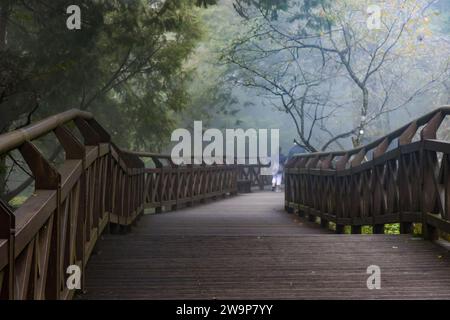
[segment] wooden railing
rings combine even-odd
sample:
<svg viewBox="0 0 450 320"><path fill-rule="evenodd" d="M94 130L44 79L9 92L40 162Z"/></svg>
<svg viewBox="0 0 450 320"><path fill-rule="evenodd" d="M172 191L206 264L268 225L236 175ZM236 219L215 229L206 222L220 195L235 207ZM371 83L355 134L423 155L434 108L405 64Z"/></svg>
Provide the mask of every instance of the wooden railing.
<svg viewBox="0 0 450 320"><path fill-rule="evenodd" d="M400 232L405 233L411 232L412 223L422 223L422 231L425 238L436 239L440 232L450 233L450 142L437 140L437 132L444 120L450 113L450 107L442 107L365 146L346 151L317 153L297 155L287 163L285 171L286 175L285 206L288 211L297 211L301 214L307 214L312 221L319 217L322 225L326 227L330 221L336 223L336 232L342 233L345 226L351 226L352 233L361 233L361 226L373 226L373 233L383 233L385 224L400 223Z"/></svg>
<svg viewBox="0 0 450 320"><path fill-rule="evenodd" d="M150 158L155 165L155 168L145 168L145 175L144 202L147 208L155 208L156 212L159 212L166 208L170 210L175 210L181 205L191 205L195 202L228 194L237 194L237 184L238 166L233 164L231 165L187 165L179 166L174 164L169 155L165 155L142 152L129 152L127 153L142 158Z"/></svg>
<svg viewBox="0 0 450 320"><path fill-rule="evenodd" d="M19 151L34 177L35 191L16 211L0 200L0 299L71 299L75 290L69 290L66 284L68 266L75 265L81 269L82 283L87 262L100 235L110 223L122 226L130 226L143 212L145 207L154 207L158 212L164 207L173 209L182 204L188 205L205 199L227 194L235 194L238 169L236 165L192 166L175 166L163 155L122 151L112 143L109 135L89 113L76 110L71 110L10 133L0 135L0 156L15 150ZM66 154L62 164L56 167L44 157L32 141L53 133ZM144 158L151 158L156 168L146 168ZM74 124L82 138L82 143L69 128Z"/></svg>
<svg viewBox="0 0 450 320"><path fill-rule="evenodd" d="M257 164L238 165L238 180L246 180L250 181L251 187L257 187L261 190L263 190L265 186L271 185L272 175L265 175L261 174L263 168L267 168L271 166L269 165L260 164L259 160Z"/></svg>

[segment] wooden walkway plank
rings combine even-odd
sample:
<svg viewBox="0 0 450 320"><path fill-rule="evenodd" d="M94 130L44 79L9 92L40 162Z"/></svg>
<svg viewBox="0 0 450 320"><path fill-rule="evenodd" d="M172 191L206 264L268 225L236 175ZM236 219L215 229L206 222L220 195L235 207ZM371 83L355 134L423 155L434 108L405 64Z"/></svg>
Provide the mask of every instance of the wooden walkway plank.
<svg viewBox="0 0 450 320"><path fill-rule="evenodd" d="M407 235L396 236L380 235L337 235L282 211L283 194L261 192L242 195L174 212L144 216L137 227L125 235L105 235L98 244L97 255L92 256L87 269L87 293L77 297L81 299L419 299L450 299L450 256L448 251L432 243ZM378 265L381 269L381 290L369 290L366 285L367 276L366 270L369 265Z"/></svg>

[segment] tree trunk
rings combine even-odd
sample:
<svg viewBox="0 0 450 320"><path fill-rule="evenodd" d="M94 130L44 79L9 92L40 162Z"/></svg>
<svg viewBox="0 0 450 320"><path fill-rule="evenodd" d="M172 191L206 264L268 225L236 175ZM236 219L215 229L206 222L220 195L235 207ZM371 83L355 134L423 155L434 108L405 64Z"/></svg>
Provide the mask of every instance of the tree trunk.
<svg viewBox="0 0 450 320"><path fill-rule="evenodd" d="M7 25L10 12L10 0L0 0L0 51L2 51L6 49L7 41Z"/></svg>
<svg viewBox="0 0 450 320"><path fill-rule="evenodd" d="M364 88L361 88L363 96L362 106L361 111L361 117L359 120L359 127L356 138L354 140L353 138L353 143L354 147L358 147L362 144L362 140L366 132L366 123L368 111L369 99L369 93L367 87L362 87Z"/></svg>
<svg viewBox="0 0 450 320"><path fill-rule="evenodd" d="M0 52L6 49L7 39L7 24L10 12L10 0L0 0ZM6 187L6 158L4 155L0 155L0 196L3 197Z"/></svg>

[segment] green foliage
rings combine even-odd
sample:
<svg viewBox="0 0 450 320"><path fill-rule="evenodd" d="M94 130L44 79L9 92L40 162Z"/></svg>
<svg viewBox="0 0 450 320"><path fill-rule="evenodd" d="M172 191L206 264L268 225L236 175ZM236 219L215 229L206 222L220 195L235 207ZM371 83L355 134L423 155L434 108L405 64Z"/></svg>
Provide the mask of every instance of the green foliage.
<svg viewBox="0 0 450 320"><path fill-rule="evenodd" d="M9 201L9 205L13 208L17 208L21 206L27 199L27 197L25 196L18 196Z"/></svg>
<svg viewBox="0 0 450 320"><path fill-rule="evenodd" d="M420 223L414 223L413 226L413 234L414 236L418 236L422 235L422 224Z"/></svg>
<svg viewBox="0 0 450 320"><path fill-rule="evenodd" d="M239 31L237 18L234 14L233 10L223 4L219 4L210 8L198 11L198 17L200 21L202 37L197 47L184 67L188 76L188 85L187 90L189 94L189 101L184 112L177 115L178 121L181 126L187 127L191 126L194 120L201 120L208 124L215 119L216 120L227 122L232 118L234 122L239 115L240 108L237 107L238 102L231 89L227 80L233 70L229 65L218 64L220 55L227 42L234 38ZM222 124L216 122L213 126L222 127Z"/></svg>
<svg viewBox="0 0 450 320"><path fill-rule="evenodd" d="M385 224L385 234L400 234L400 225L399 223L396 223L392 224Z"/></svg>
<svg viewBox="0 0 450 320"><path fill-rule="evenodd" d="M302 0L298 1L290 1L291 8L299 8L294 15L287 21L292 22L299 19L301 21L305 24L301 31L301 35L307 35L308 31L315 30L317 31L320 30L324 31L329 29L333 23L331 18L317 13L317 9L323 8L328 8L331 0Z"/></svg>
<svg viewBox="0 0 450 320"><path fill-rule="evenodd" d="M167 134L174 124L172 114L184 108L188 100L186 89L187 74L183 69L183 64L192 52L201 36L200 28L196 15L195 1L189 0L168 0L159 8L152 8L145 0L119 1L100 1L82 0L77 2L82 12L82 30L71 31L66 28L66 8L74 2L65 0L47 0L36 2L14 2L10 12L7 48L1 52L2 81L0 107L7 111L2 119L3 132L25 123L29 113L36 109L34 119L75 107L92 111L108 129L112 130L114 138L122 146L141 148L159 148Z"/></svg>
<svg viewBox="0 0 450 320"><path fill-rule="evenodd" d="M400 234L400 225L399 223L395 223L393 224L386 224L385 227L385 234ZM419 223L414 223L413 226L413 236L422 236L422 225ZM373 234L373 227L371 226L362 226L361 230L361 234ZM351 234L351 226L345 226L344 229L344 234ZM336 224L330 221L329 226L330 230L335 231L336 229ZM442 238L446 239L450 242L450 236L448 235L442 235Z"/></svg>
<svg viewBox="0 0 450 320"><path fill-rule="evenodd" d="M371 226L362 226L362 231L361 229L362 234L372 234L373 232L373 227Z"/></svg>
<svg viewBox="0 0 450 320"><path fill-rule="evenodd" d="M256 8L262 12L266 16L272 20L278 20L278 11L284 11L288 9L288 0L235 0L234 6L237 12L242 16L247 17L247 10L254 8Z"/></svg>

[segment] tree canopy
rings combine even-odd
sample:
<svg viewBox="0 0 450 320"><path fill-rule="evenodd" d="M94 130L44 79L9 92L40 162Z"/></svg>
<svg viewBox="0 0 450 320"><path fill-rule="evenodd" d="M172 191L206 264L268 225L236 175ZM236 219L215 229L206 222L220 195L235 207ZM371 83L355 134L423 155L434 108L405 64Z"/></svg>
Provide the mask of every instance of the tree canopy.
<svg viewBox="0 0 450 320"><path fill-rule="evenodd" d="M185 86L187 75L183 69L183 63L188 58L200 37L200 30L193 1L187 0L168 0L157 6L150 6L147 1L78 1L77 5L81 8L82 30L67 30L66 25L66 8L73 2L63 0L41 1L1 1L1 11L7 18L2 30L5 40L0 60L2 73L0 104L2 111L0 127L3 132L28 123L31 115L36 118L74 107L95 112L102 122L124 146L157 146L162 137L168 133L173 124L171 115L184 107L187 101Z"/></svg>
<svg viewBox="0 0 450 320"><path fill-rule="evenodd" d="M432 29L432 22L438 13L433 6L434 1L389 1L384 4L379 27L373 29L368 26L370 1L343 0L339 1L315 1L291 0L283 10L279 10L276 19L258 4L246 2L245 13L239 12L245 19L246 31L230 45L224 60L238 67L241 72L235 84L248 87L264 93L274 106L289 114L297 130L298 142L311 151L332 147L343 148L339 141L351 137L354 145L359 145L369 137L390 129L388 114L406 107L427 94L439 92L444 93L449 76L449 58L450 47L441 41L443 34ZM345 118L345 126L340 125Z"/></svg>
<svg viewBox="0 0 450 320"><path fill-rule="evenodd" d="M293 139L310 151L346 148L368 142L430 108L449 103L450 73L449 2L426 0L385 1L379 4L381 10L380 25L373 30L368 24L374 13L369 8L373 3L367 0L114 0L0 0L0 133L16 129L46 116L72 108L92 111L120 147L138 150L168 151L171 131L177 126L190 127L194 120L202 120L217 128L281 128L282 147L292 146ZM66 9L75 3L81 10L81 29L70 30L66 25L69 14ZM16 166L20 162L2 157L0 163L0 193L10 192L4 167ZM57 153L52 142L41 146L52 158Z"/></svg>

